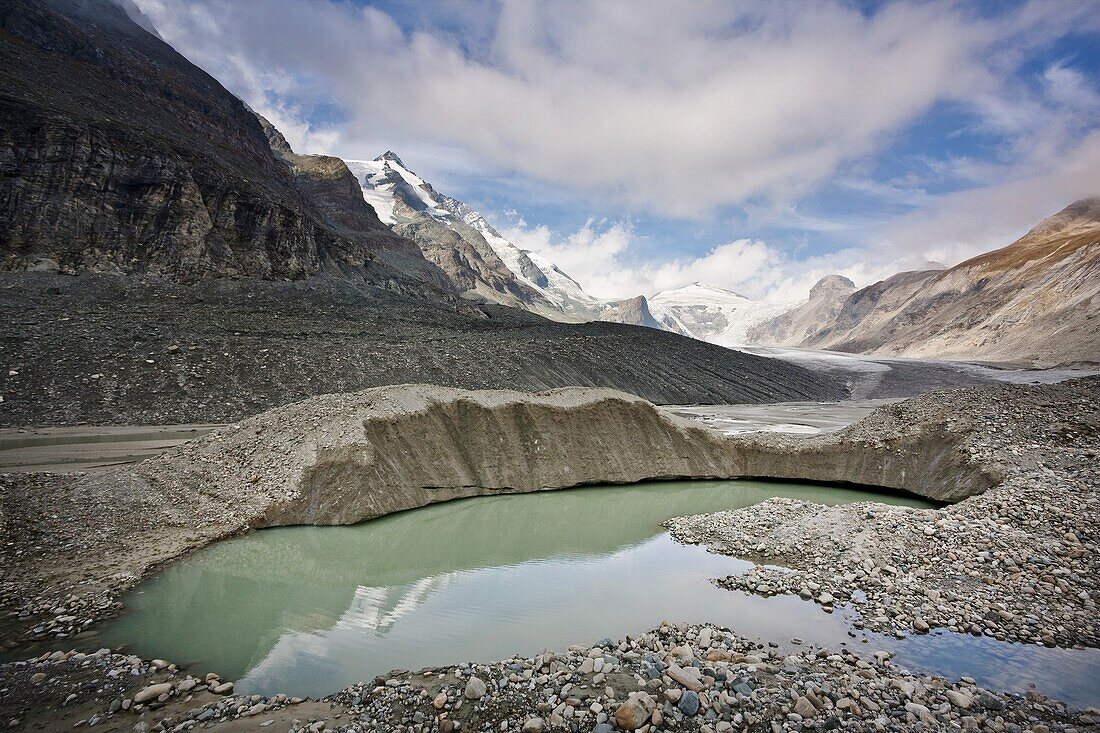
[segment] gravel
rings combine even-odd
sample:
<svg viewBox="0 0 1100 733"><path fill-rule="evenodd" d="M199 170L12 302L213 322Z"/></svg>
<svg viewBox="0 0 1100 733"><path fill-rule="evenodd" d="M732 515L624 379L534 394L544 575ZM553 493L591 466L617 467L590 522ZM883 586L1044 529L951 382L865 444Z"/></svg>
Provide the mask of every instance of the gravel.
<svg viewBox="0 0 1100 733"><path fill-rule="evenodd" d="M1038 693L999 694L968 681L910 674L893 664L887 651L863 657L847 651L807 646L792 654L741 637L722 627L666 623L633 637L489 663L470 662L415 671L396 671L313 702L284 695L211 695L217 676L194 676L171 665L163 669L144 661L103 650L93 655L59 653L0 667L0 689L7 690L32 674L47 674L49 694L8 698L0 707L4 715L26 719L40 706L63 711L62 695L77 694L82 725L109 723L149 731L180 731L251 719L290 731L402 731L408 733L456 731L610 731L614 730L731 732L840 729L858 731L969 730L1020 732L1100 730L1100 709L1073 710ZM698 683L698 690L687 689L669 672L676 668ZM604 662L600 672L591 671L585 663L596 658ZM76 693L69 693L77 670L84 673Z"/></svg>
<svg viewBox="0 0 1100 733"><path fill-rule="evenodd" d="M889 442L896 426L946 423L967 435L957 449L1002 472L1001 483L984 493L936 510L896 507L867 502L831 507L778 497L744 509L674 519L667 524L681 542L704 544L712 551L754 559L760 563L747 573L718 580L721 586L765 595L798 594L829 611L841 602L851 604L859 616L858 626L899 636L939 629L1049 646L1100 645L1097 601L1100 596L1100 563L1097 555L1100 475L1095 468L1100 451L1100 379L1088 378L1049 386L987 387L932 394L888 406L840 433L844 441Z"/></svg>

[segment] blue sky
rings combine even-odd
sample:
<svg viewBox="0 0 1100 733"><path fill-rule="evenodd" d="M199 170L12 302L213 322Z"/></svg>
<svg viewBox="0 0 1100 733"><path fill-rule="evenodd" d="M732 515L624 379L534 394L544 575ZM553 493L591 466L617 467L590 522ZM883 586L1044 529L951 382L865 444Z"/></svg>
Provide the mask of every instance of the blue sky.
<svg viewBox="0 0 1100 733"><path fill-rule="evenodd" d="M287 0L136 0L164 38L278 125L298 151L369 159L390 148L435 187L476 207L517 243L547 254L597 296L645 295L698 279L756 297L798 299L822 275L842 271L861 284L934 260L949 264L1004 244L1069 202L1100 191L1100 2L922 2L672 3L604 2L538 3Z"/></svg>

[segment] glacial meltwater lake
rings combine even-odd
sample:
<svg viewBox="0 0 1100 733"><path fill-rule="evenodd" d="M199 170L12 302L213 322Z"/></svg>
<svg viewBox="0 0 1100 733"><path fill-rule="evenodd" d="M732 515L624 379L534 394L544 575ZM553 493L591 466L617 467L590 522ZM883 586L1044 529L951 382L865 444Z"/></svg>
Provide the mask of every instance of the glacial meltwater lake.
<svg viewBox="0 0 1100 733"><path fill-rule="evenodd" d="M794 650L790 639L866 653L889 648L902 666L955 678L967 674L993 689L1025 691L1029 684L1079 706L1099 703L1100 655L1096 650L1058 650L948 633L897 639L852 630L845 608L831 615L793 595L767 598L716 588L709 579L746 571L752 564L674 542L660 524L670 517L747 506L777 495L830 504L867 500L914 506L930 506L917 498L827 486L741 480L672 482L586 488L451 501L346 527L296 527L265 530L211 546L167 568L124 597L125 613L95 633L101 643L147 657L164 658L237 681L237 692L321 696L389 671L505 658L638 633L665 621L708 622Z"/></svg>

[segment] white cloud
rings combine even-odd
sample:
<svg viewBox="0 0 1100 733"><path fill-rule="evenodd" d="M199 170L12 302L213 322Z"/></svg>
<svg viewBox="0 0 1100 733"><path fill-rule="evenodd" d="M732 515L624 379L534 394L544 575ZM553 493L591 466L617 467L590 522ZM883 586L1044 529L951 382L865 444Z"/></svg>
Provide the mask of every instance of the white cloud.
<svg viewBox="0 0 1100 733"><path fill-rule="evenodd" d="M573 233L558 233L514 219L501 233L555 261L594 294L615 298L650 293L700 280L757 297L801 298L818 278L838 271L862 285L932 258L953 263L982 250L1005 245L1039 220L1077 198L1096 193L1100 154L1096 81L1076 70L1070 57L1025 78L1018 72L1033 50L1071 31L1095 33L1100 27L1100 4L1094 1L1030 2L980 18L972 6L951 2L894 2L872 9L843 1L792 5L576 0L567 10L551 2L441 4L421 13L409 32L381 10L332 0L136 0L164 38L274 122L299 152L323 152L358 159L394 148L443 191L461 175L488 174L544 205L561 191L585 194L589 210L607 210L623 202L651 217L699 216L720 205L739 204L751 229L784 225L804 236L850 237L851 247L809 256L731 231L728 241L696 255L646 250L629 219L590 221ZM872 156L938 104L970 111L973 129L1002 139L1001 150L919 161L909 173L886 183L871 178ZM900 216L812 215L798 200L826 181L880 202L884 211L913 210ZM315 113L334 101L346 118ZM933 196L944 185L964 190Z"/></svg>
<svg viewBox="0 0 1100 733"><path fill-rule="evenodd" d="M562 236L543 225L529 226L521 217L512 223L497 227L503 236L522 248L537 252L553 262L582 285L587 292L598 297L630 297L644 292L639 274L629 266L628 259L634 236L632 224L625 221L610 222L589 220L575 232Z"/></svg>
<svg viewBox="0 0 1100 733"><path fill-rule="evenodd" d="M1100 108L1100 97L1088 79L1080 72L1063 62L1049 66L1045 71L1043 77L1047 86L1047 92L1051 100L1067 108L1091 112Z"/></svg>
<svg viewBox="0 0 1100 733"><path fill-rule="evenodd" d="M1100 194L1100 181L1095 173L1100 167L1100 130L1090 134L1079 144L1050 166L1030 176L1007 175L1003 181L942 196L923 208L889 220L871 229L864 235L867 240L867 255L894 254L909 261L925 258L954 264L973 255L1009 244L1044 218L1058 211L1076 199Z"/></svg>
<svg viewBox="0 0 1100 733"><path fill-rule="evenodd" d="M265 97L252 105L253 109L273 124L283 135L294 151L298 153L327 153L335 147L339 139L339 132L330 128L319 128L308 121L299 108Z"/></svg>
<svg viewBox="0 0 1100 733"><path fill-rule="evenodd" d="M734 291L753 299L794 300L805 298L813 284L826 275L837 273L845 275L861 286L893 273L896 262L869 264L866 250L852 249L794 261L764 241L745 238L721 244L697 257L683 257L657 262L640 260L635 256L638 246L630 222L588 222L571 234L558 236L544 225L530 226L520 218L514 224L497 227L501 234L522 248L532 250L548 258L577 280L592 295L607 298L631 297L640 294L649 296L695 282L702 282Z"/></svg>
<svg viewBox="0 0 1100 733"><path fill-rule="evenodd" d="M848 3L749 5L723 2L655 3L579 0L565 12L559 3L476 4L444 19L477 17L485 20L456 34L438 26L407 33L381 10L332 1L138 0L165 38L264 112L274 98L331 94L351 116L340 125L339 139L291 128L291 140L312 140L348 157L362 156L364 144L390 139L392 148L409 141L457 147L492 166L617 199L667 215L694 215L716 206L760 197L789 201L817 186L846 162L867 155L939 101L977 102L990 123L1006 129L1028 128L1048 119L1005 88L1004 69L1016 58L1002 47L1030 35L1045 37L1090 21L1089 3L1034 3L986 20L953 3L894 3L870 12ZM1047 72L1051 95L1064 96L1081 85L1062 66Z"/></svg>

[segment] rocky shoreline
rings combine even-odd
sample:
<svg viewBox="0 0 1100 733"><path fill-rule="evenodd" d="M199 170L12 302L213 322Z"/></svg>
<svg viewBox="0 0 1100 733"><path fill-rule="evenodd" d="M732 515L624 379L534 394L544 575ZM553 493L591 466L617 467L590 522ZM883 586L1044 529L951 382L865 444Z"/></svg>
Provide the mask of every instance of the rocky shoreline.
<svg viewBox="0 0 1100 733"><path fill-rule="evenodd" d="M970 431L961 448L982 463L998 466L1004 477L1000 484L983 493L935 510L862 503L828 507L779 497L736 511L678 518L667 523L674 537L681 541L706 545L712 551L759 561L750 573L718 580L721 586L767 595L796 593L828 610L841 603L852 603L860 614L859 627L901 635L927 632L934 628L1048 646L1100 646L1100 561L1097 554L1100 510L1100 474L1095 467L1100 451L1100 417L1093 378L1051 386L1020 388L980 388L920 397L883 409L848 430L850 437L861 431L869 440L880 433L892 410L933 423L944 418L984 427Z"/></svg>
<svg viewBox="0 0 1100 733"><path fill-rule="evenodd" d="M438 733L461 731L637 731L759 732L844 729L854 731L977 730L1042 733L1100 730L1100 709L1073 710L1038 693L1000 694L982 688L966 677L957 681L909 673L893 664L887 651L862 656L843 649L802 647L798 653L785 653L717 627L665 624L634 637L490 663L467 663L412 672L399 670L318 700L276 695L241 695L214 674L193 676L162 660L147 661L102 649L92 654L54 652L30 661L0 665L0 716L10 730L95 728L104 731L257 730Z"/></svg>
<svg viewBox="0 0 1100 733"><path fill-rule="evenodd" d="M1046 386L998 386L931 394L881 408L855 425L828 436L721 436L618 393L553 392L533 400L518 393L458 393L452 403L435 388L400 388L361 393L382 416L361 445L350 428L372 425L363 412L332 413L344 396L331 396L275 411L177 448L142 465L94 475L5 474L0 482L1 602L16 629L5 640L80 644L80 632L118 610L118 594L161 565L220 538L293 519L320 459L370 475L369 455L439 451L432 473L389 485L359 510L379 514L460 496L581 484L593 476L623 481L645 478L664 460L666 475L782 475L851 480L867 476L928 495L969 497L941 509L925 510L866 503L834 507L777 499L741 510L671 520L674 537L762 563L751 574L718 580L719 584L766 595L786 591L816 600L827 611L845 602L858 612L857 626L904 635L936 628L1054 646L1097 646L1096 500L1100 378ZM1100 710L1072 711L1039 695L998 695L972 684L910 675L880 657L811 649L792 658L726 631L667 625L631 639L572 649L560 655L392 675L318 701L235 695L219 680L187 676L173 665L94 650L55 652L0 666L0 712L12 729L94 726L101 730L251 730L266 722L280 730L611 730L621 709L642 730L777 730L782 729L1068 731L1097 729ZM493 453L492 473L455 481L470 465L447 462L446 443L403 442L407 426L395 415L416 415L420 441L439 410L452 422L512 419L548 445L590 422L596 428L645 425L646 440L619 461L571 465L561 474L529 457L509 468ZM486 684L486 693L466 698L471 676ZM960 485L938 483L958 471ZM413 488L464 485L462 491Z"/></svg>

